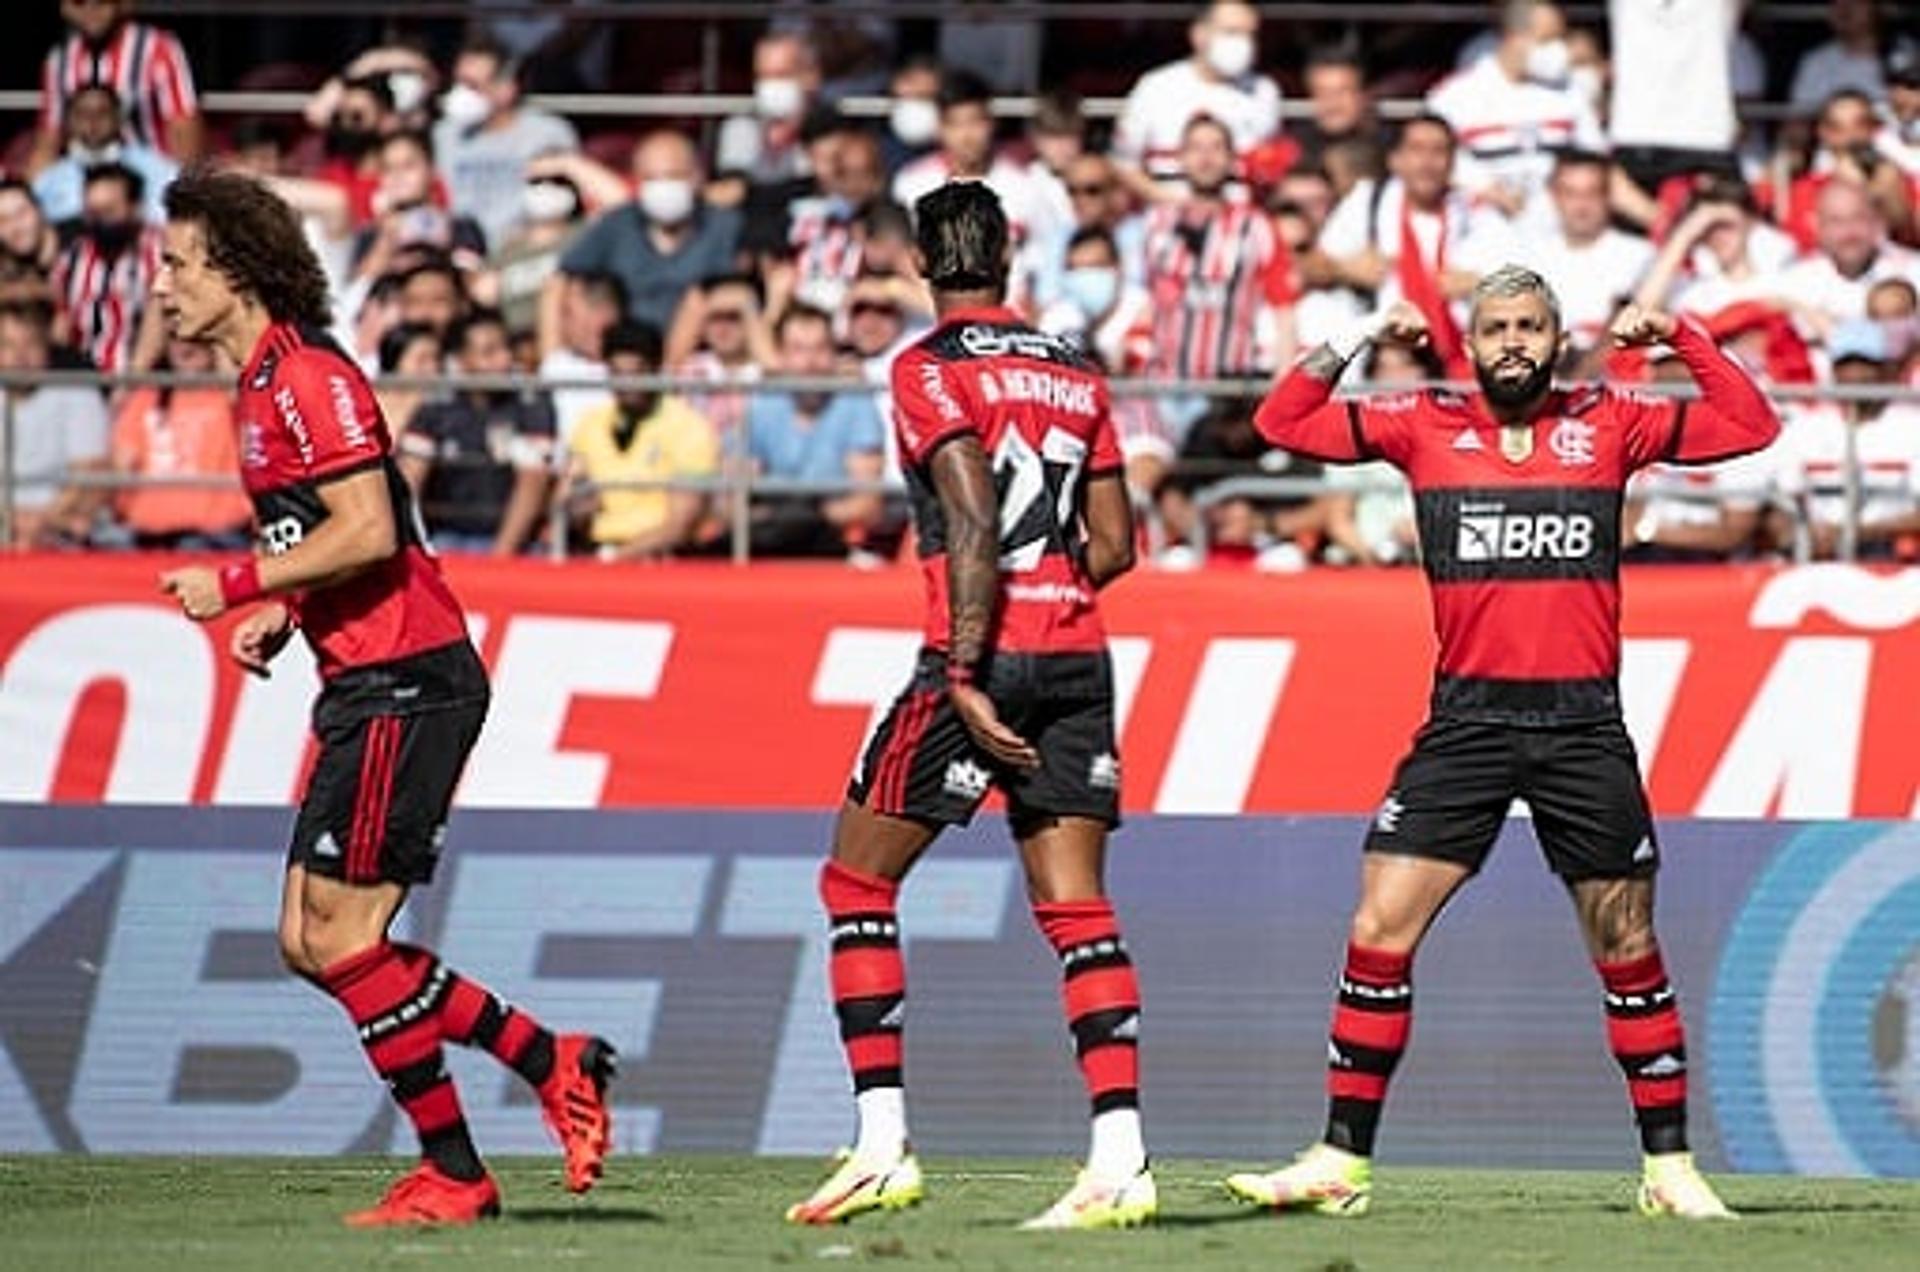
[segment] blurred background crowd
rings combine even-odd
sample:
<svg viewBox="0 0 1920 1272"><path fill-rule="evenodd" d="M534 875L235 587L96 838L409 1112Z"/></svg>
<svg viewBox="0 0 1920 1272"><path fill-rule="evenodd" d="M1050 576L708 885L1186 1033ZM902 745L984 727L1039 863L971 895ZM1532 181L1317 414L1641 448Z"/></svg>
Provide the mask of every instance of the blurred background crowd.
<svg viewBox="0 0 1920 1272"><path fill-rule="evenodd" d="M1450 22L1344 22L1332 4L1290 21L1251 5L767 4L757 17L700 24L666 6L475 1L463 17L271 17L272 8L60 0L31 121L22 116L0 179L0 372L24 373L5 394L16 545L193 548L244 543L249 511L234 487L230 393L217 382L138 388L45 371L220 373L209 350L169 342L146 296L157 262L160 195L181 164L208 160L264 176L299 210L334 283L335 338L372 373L433 538L442 550L652 559L734 552L882 563L901 554L904 523L885 387L891 359L933 319L910 255L913 200L946 180L984 180L1002 196L1017 237L1011 304L1038 327L1076 340L1114 375L1128 477L1162 567L1241 561L1265 569L1405 563L1416 555L1410 500L1389 471L1327 470L1263 449L1250 423L1261 380L1351 320L1402 297L1426 310L1437 337L1420 358L1384 351L1352 377L1375 385L1472 378L1459 344L1462 303L1479 274L1507 260L1532 264L1556 286L1571 337L1562 374L1652 384L1686 377L1676 363L1609 353L1604 326L1627 300L1695 313L1766 383L1792 393L1775 449L1725 466L1646 473L1623 520L1636 559L1920 557L1920 393L1920 259L1920 26L1910 5L1838 0L1824 6L1637 0L1581 5L1463 0ZM293 100L299 109L203 110L209 85ZM632 390L618 379L657 373L673 384ZM647 111L619 111L620 94L648 94Z"/></svg>

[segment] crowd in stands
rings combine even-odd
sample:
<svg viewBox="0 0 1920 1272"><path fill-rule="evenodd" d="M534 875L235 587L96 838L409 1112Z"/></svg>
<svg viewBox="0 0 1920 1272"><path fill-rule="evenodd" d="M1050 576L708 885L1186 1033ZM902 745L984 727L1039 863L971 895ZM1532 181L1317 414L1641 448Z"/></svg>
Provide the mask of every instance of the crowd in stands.
<svg viewBox="0 0 1920 1272"><path fill-rule="evenodd" d="M1920 45L1891 5L1833 0L1830 39L1800 54L1785 92L1793 119L1744 123L1737 104L1764 96L1765 58L1741 29L1742 0L1612 4L1603 28L1577 28L1545 0L1490 4L1488 28L1427 74L1419 113L1383 123L1360 31L1310 52L1296 73L1270 75L1258 9L1240 2L1195 6L1187 54L1138 78L1110 129L1067 90L1041 92L1030 118L996 118L988 71L1026 56L1019 41L945 41L866 81L826 75L819 36L804 17L772 20L752 51L752 111L708 128L667 126L609 143L528 102L522 50L482 22L449 60L404 43L364 50L311 94L300 130L243 118L217 134L203 123L186 50L119 0L65 0L70 35L46 55L40 114L17 174L0 181L0 369L217 370L207 349L170 342L146 296L158 261L159 196L182 164L211 161L260 175L297 207L334 283L335 339L374 375L453 377L439 390L383 384L379 397L437 546L503 555L564 549L618 561L727 552L734 522L748 524L753 554L888 560L905 537L885 387L890 360L933 321L911 258L913 200L948 180L982 180L1000 195L1016 234L1011 304L1042 329L1074 341L1117 377L1167 382L1266 376L1355 319L1402 298L1426 312L1435 338L1417 357L1385 349L1352 376L1379 384L1472 378L1459 334L1474 281L1506 260L1532 264L1557 288L1570 337L1562 374L1652 384L1686 377L1676 363L1609 351L1606 323L1628 300L1694 314L1770 385L1920 385ZM1784 438L1767 454L1701 470L1651 470L1631 492L1625 524L1635 558L1696 560L1775 554L1920 557L1920 396L1900 401L1788 402ZM1128 477L1165 566L1194 563L1192 543L1269 568L1406 562L1417 554L1410 501L1388 471L1318 469L1264 449L1249 424L1253 401L1179 388L1116 400ZM18 543L229 547L245 538L248 509L235 491L190 483L233 467L229 396L217 387L99 391L65 384L12 393ZM1325 481L1226 499L1209 489L1223 477L1324 477ZM839 377L871 388L789 393L755 389L768 376ZM614 391L607 376L682 376L684 393ZM855 88L891 97L885 117L854 117L837 104ZM117 491L72 476L105 470L160 479ZM742 513L723 491L745 473L768 484ZM462 388L459 377L517 373L522 389ZM1283 113L1282 77L1305 109Z"/></svg>

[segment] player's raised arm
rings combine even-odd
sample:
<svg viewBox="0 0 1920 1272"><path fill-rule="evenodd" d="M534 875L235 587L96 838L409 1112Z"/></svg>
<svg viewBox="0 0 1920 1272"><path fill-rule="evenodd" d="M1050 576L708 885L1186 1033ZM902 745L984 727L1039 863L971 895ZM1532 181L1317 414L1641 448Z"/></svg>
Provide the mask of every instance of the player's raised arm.
<svg viewBox="0 0 1920 1272"><path fill-rule="evenodd" d="M1636 466L1655 462L1708 463L1762 450L1777 438L1781 427L1777 413L1752 377L1718 346L1705 327L1691 317L1677 317L1632 303L1621 310L1610 330L1615 345L1625 348L1667 342L1680 357L1702 392L1699 401L1664 402L1628 422L1633 432L1629 448Z"/></svg>
<svg viewBox="0 0 1920 1272"><path fill-rule="evenodd" d="M1307 352L1279 382L1257 409L1254 424L1269 443L1291 452L1327 462L1354 462L1379 456L1378 441L1367 436L1359 404L1330 402L1333 386L1354 358L1377 341L1415 347L1427 341L1427 321L1417 308L1403 301Z"/></svg>

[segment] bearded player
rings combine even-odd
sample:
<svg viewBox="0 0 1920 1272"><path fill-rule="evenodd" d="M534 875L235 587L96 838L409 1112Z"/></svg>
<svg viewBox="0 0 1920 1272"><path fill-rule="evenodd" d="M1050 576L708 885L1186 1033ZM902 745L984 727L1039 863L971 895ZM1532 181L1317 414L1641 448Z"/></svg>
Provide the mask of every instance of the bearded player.
<svg viewBox="0 0 1920 1272"><path fill-rule="evenodd" d="M243 482L257 514L259 553L224 565L170 570L160 581L191 619L204 622L251 604L230 638L233 660L261 677L297 629L314 650L323 686L312 717L319 751L293 832L278 927L286 965L339 1002L353 1022L372 1064L419 1135L423 1160L373 1207L346 1217L353 1226L468 1222L499 1213L499 1189L479 1159L442 1057L445 1042L481 1047L528 1081L565 1153L567 1187L584 1193L600 1175L611 1132L605 1092L615 1057L607 1042L584 1035L555 1035L416 946L389 941L388 930L410 888L431 880L456 782L482 725L490 695L485 670L468 639L464 614L429 554L378 405L363 375L329 339L326 280L291 209L250 178L201 170L183 175L166 193L168 220L154 295L175 338L212 343L242 368L237 408Z"/></svg>
<svg viewBox="0 0 1920 1272"><path fill-rule="evenodd" d="M794 1223L827 1223L920 1201L923 1177L908 1140L902 1070L905 977L895 899L908 871L945 826L965 824L992 787L1005 793L1036 923L1062 961L1066 1016L1093 1109L1087 1165L1066 1195L1024 1227L1039 1229L1124 1227L1150 1220L1158 1207L1138 1110L1139 986L1102 880L1107 834L1118 821L1119 763L1115 752L1112 675L1095 593L1133 565L1132 519L1104 381L1079 352L1024 325L1005 304L1009 223L987 185L960 181L926 195L916 205L918 263L935 296L939 325L897 359L892 375L898 438L915 518L928 598L926 641L911 681L874 736L840 816L819 889L830 927L830 983L856 1097L859 1137L847 1157L813 1195L786 1212Z"/></svg>
<svg viewBox="0 0 1920 1272"><path fill-rule="evenodd" d="M1429 718L1399 766L1365 843L1362 883L1332 1020L1325 1138L1280 1171L1230 1177L1228 1191L1253 1204L1358 1216L1370 1206L1371 1156L1389 1079L1409 1039L1414 951L1449 897L1482 865L1514 798L1526 800L1545 859L1567 886L1604 991L1608 1043L1625 1076L1645 1160L1637 1204L1643 1213L1714 1219L1730 1214L1695 1168L1686 1142L1687 1059L1679 1010L1652 924L1658 842L1619 704L1619 573L1621 489L1631 473L1654 462L1707 463L1762 449L1779 434L1777 418L1759 389L1695 321L1628 306L1611 327L1618 346L1670 343L1701 389L1698 401L1652 400L1602 387L1554 390L1550 373L1566 341L1556 297L1537 273L1511 265L1488 274L1474 290L1467 339L1481 393L1441 391L1330 403L1331 388L1349 362L1374 340L1412 347L1428 338L1425 318L1406 303L1305 356L1260 406L1255 424L1271 444L1332 462L1387 459L1411 479L1440 649Z"/></svg>

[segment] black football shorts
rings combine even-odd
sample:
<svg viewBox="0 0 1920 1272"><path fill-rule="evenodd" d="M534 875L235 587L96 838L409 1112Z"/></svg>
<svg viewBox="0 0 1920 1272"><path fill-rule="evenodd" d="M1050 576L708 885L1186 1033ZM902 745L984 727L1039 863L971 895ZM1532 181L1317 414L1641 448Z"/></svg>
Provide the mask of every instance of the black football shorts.
<svg viewBox="0 0 1920 1272"><path fill-rule="evenodd" d="M463 641L390 663L349 669L328 682L315 705L312 725L320 748L296 821L288 860L312 873L354 884L389 882L410 885L429 883L437 862L455 789L487 713L488 689L484 667L470 645Z"/></svg>
<svg viewBox="0 0 1920 1272"><path fill-rule="evenodd" d="M912 679L873 736L848 793L849 800L881 813L937 825L965 825L992 788L1005 793L1014 834L1024 836L1055 817L1085 817L1118 826L1120 769L1115 742L1112 674L1108 655L1102 653L995 654L980 681L1003 721L1039 751L1041 766L1031 773L1003 767L978 748L948 701L943 655L923 650Z"/></svg>
<svg viewBox="0 0 1920 1272"><path fill-rule="evenodd" d="M1605 721L1552 728L1521 728L1505 724L1438 718L1424 725L1398 768L1365 840L1366 851L1449 860L1476 872L1484 862L1515 798L1527 803L1538 842L1551 869L1569 882L1597 878L1645 877L1654 873L1659 863L1658 842L1631 740L1620 721Z"/></svg>

